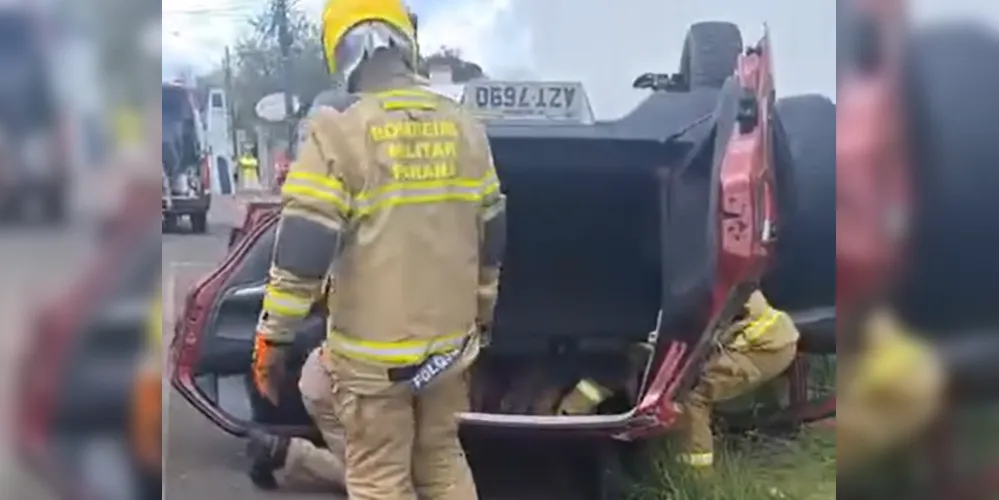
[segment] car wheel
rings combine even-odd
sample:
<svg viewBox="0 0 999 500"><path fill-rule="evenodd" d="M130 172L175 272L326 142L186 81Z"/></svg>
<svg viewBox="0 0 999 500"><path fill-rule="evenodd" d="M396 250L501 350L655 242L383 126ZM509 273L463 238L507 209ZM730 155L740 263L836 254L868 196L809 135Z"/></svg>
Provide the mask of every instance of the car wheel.
<svg viewBox="0 0 999 500"><path fill-rule="evenodd" d="M694 24L689 28L684 43L680 66L680 72L690 89L706 88L721 89L725 81L734 74L737 61L743 49L743 43L740 30L735 24L729 22L709 21Z"/></svg>
<svg viewBox="0 0 999 500"><path fill-rule="evenodd" d="M169 214L164 214L162 222L162 233L173 233L178 231L179 227L179 217L175 215Z"/></svg>
<svg viewBox="0 0 999 500"><path fill-rule="evenodd" d="M906 53L903 93L912 165L913 209L906 280L902 285L904 315L930 333L949 334L962 326L995 324L999 319L994 299L999 293L999 268L994 261L999 252L999 232L995 231L995 218L999 211L999 148L996 119L999 114L999 100L994 96L999 84L999 65L982 62L999 60L999 42L987 27L970 22L955 22L924 29L911 35Z"/></svg>
<svg viewBox="0 0 999 500"><path fill-rule="evenodd" d="M821 95L802 95L783 98L777 101L774 123L774 164L779 215L775 266L764 281L764 290L777 307L786 310L801 310L835 304L835 240L836 106L830 99Z"/></svg>
<svg viewBox="0 0 999 500"><path fill-rule="evenodd" d="M207 229L207 213L196 213L189 216L191 223L193 232L198 234L202 234L206 233Z"/></svg>
<svg viewBox="0 0 999 500"><path fill-rule="evenodd" d="M632 443L624 443L612 442L598 444L587 461L588 469L583 471L592 481L587 497L593 500L616 500L628 498L635 483L637 468L633 462L641 449Z"/></svg>

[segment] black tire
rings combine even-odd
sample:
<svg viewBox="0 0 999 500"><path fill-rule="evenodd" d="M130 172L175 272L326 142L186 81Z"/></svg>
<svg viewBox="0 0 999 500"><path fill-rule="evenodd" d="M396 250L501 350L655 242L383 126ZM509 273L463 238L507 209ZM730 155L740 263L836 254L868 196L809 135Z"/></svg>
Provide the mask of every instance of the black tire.
<svg viewBox="0 0 999 500"><path fill-rule="evenodd" d="M764 280L764 291L776 306L785 310L798 311L835 304L835 290L836 200L835 196L836 168L836 106L829 98L819 95L800 95L777 100L774 127L775 169L779 218L777 233L778 238L774 266Z"/></svg>
<svg viewBox="0 0 999 500"><path fill-rule="evenodd" d="M939 336L968 328L992 327L999 323L999 309L995 305L995 297L999 295L999 265L994 261L999 252L999 232L995 231L999 204L999 131L996 120L999 115L999 99L994 95L999 84L999 65L983 61L999 61L999 39L986 27L970 22L954 22L912 33L906 48L903 92L912 164L913 212L907 271L899 292L903 314L920 329Z"/></svg>
<svg viewBox="0 0 999 500"><path fill-rule="evenodd" d="M179 216L172 214L164 214L162 222L162 233L173 233L178 231L179 227Z"/></svg>
<svg viewBox="0 0 999 500"><path fill-rule="evenodd" d="M591 485L586 494L588 500L621 500L625 499L631 485L630 478L625 466L625 457L622 449L618 443L600 443L592 452L583 472L588 475Z"/></svg>
<svg viewBox="0 0 999 500"><path fill-rule="evenodd" d="M207 213L196 213L189 216L191 223L192 231L197 234L203 234L207 232Z"/></svg>
<svg viewBox="0 0 999 500"><path fill-rule="evenodd" d="M721 89L727 77L733 76L738 58L744 48L740 30L735 24L729 22L709 21L694 24L689 28L684 43L680 66L680 72L690 89L708 88L713 89Z"/></svg>

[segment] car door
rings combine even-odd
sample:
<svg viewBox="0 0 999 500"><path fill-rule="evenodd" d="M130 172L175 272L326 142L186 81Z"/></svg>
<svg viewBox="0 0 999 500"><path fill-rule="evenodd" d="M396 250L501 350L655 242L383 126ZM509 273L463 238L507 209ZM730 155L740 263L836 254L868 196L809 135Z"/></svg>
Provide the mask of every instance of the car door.
<svg viewBox="0 0 999 500"><path fill-rule="evenodd" d="M320 344L325 335L325 314L318 308L304 321L297 335L288 364L289 373L277 407L263 399L252 386L249 376L255 328L260 311L277 228L277 214L267 215L250 229L217 268L189 291L179 318L171 348L172 368L171 383L186 400L223 430L241 436L252 426L287 427L307 432L309 420L302 405L297 386L301 367L309 352Z"/></svg>

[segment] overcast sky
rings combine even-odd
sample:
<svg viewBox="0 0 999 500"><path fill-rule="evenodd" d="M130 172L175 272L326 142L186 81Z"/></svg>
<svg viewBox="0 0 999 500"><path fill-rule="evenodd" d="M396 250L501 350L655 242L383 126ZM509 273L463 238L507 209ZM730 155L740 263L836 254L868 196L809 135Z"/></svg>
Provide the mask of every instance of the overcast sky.
<svg viewBox="0 0 999 500"><path fill-rule="evenodd" d="M605 119L626 113L646 93L629 88L634 77L643 72L676 72L685 30L693 22L708 20L729 20L739 25L748 44L762 36L764 22L769 26L774 47L776 83L779 94L821 93L832 96L835 86L835 0L413 0L409 3L421 18L421 42L430 50L442 45L459 47L469 59L479 62L494 77L583 81L597 115ZM248 17L261 9L267 0L163 0L164 20L164 76L187 66L203 72L221 60L223 47L236 39ZM914 0L915 15L920 18L992 10L991 18L999 20L999 2L982 0ZM303 7L317 17L324 0L300 0Z"/></svg>

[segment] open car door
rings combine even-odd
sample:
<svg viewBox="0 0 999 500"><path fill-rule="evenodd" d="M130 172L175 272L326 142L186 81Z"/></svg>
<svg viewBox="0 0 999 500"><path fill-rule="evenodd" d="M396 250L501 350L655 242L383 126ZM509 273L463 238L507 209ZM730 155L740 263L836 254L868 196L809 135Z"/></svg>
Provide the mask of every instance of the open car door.
<svg viewBox="0 0 999 500"><path fill-rule="evenodd" d="M171 351L173 359L172 385L197 409L225 431L242 436L252 423L308 427L309 421L299 397L284 397L276 410L261 398L253 399L256 392L248 389L254 332L260 311L277 228L277 214L272 212L262 216L236 244L222 265L191 289L186 297L183 315L179 320ZM308 354L325 336L325 314L317 310L306 319L297 335L289 365L291 371L282 394L297 394L298 373Z"/></svg>

